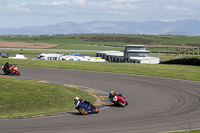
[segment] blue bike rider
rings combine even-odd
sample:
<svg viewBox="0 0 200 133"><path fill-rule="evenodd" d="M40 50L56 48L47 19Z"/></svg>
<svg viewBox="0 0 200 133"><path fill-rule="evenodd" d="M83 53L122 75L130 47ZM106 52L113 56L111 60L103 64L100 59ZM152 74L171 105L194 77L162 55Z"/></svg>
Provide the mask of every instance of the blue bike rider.
<svg viewBox="0 0 200 133"><path fill-rule="evenodd" d="M92 107L92 105L88 100L84 100L80 98L77 96L74 98L74 103L77 107L80 102L83 103L87 104L88 106Z"/></svg>

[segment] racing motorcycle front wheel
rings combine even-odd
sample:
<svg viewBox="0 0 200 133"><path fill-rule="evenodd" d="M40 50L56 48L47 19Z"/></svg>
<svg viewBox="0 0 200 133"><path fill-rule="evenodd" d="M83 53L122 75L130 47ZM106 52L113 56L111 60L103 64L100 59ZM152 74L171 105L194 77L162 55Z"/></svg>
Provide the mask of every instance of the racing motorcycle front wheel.
<svg viewBox="0 0 200 133"><path fill-rule="evenodd" d="M82 107L79 107L79 110L80 114L85 115L89 114L88 113L86 109Z"/></svg>

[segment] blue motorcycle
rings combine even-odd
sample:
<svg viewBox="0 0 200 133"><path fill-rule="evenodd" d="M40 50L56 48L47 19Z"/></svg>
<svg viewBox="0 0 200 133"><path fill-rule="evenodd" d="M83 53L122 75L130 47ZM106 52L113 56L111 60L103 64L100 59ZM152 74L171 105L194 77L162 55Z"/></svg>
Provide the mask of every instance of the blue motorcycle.
<svg viewBox="0 0 200 133"><path fill-rule="evenodd" d="M76 102L75 103L76 109L78 110L80 114L85 115L95 113L99 113L99 109L94 106L94 105L83 102L78 101Z"/></svg>

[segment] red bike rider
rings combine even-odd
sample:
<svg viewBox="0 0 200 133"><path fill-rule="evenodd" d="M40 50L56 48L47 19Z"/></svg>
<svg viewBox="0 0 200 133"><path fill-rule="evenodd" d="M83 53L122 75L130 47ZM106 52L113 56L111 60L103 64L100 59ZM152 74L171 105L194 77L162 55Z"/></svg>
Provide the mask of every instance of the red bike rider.
<svg viewBox="0 0 200 133"><path fill-rule="evenodd" d="M128 105L128 103L122 95L121 93L114 93L114 91L110 91L109 94L109 99L110 99L113 104L114 102L114 105L119 106L126 107L124 106Z"/></svg>
<svg viewBox="0 0 200 133"><path fill-rule="evenodd" d="M4 69L7 71L9 71L9 67L12 65L7 62L6 63L4 66Z"/></svg>
<svg viewBox="0 0 200 133"><path fill-rule="evenodd" d="M109 94L109 98L112 99L113 99L115 95L117 95L121 97L122 97L122 94L120 93L114 93L114 91L110 91Z"/></svg>
<svg viewBox="0 0 200 133"><path fill-rule="evenodd" d="M17 66L11 64L10 65L7 61L5 65L2 65L2 69L5 74L7 75L12 74L10 75L15 75L20 76L20 73L17 67Z"/></svg>

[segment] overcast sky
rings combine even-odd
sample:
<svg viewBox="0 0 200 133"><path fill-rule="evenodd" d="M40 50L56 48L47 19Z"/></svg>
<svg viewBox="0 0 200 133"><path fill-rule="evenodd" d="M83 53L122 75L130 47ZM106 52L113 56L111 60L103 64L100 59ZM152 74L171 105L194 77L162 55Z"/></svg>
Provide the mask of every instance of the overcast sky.
<svg viewBox="0 0 200 133"><path fill-rule="evenodd" d="M60 22L68 21L80 23L91 21L99 20L104 21L138 21L136 22L157 20L162 21L173 21L187 19L200 19L200 0L0 0L0 28L20 27L31 26L40 26L59 23Z"/></svg>

